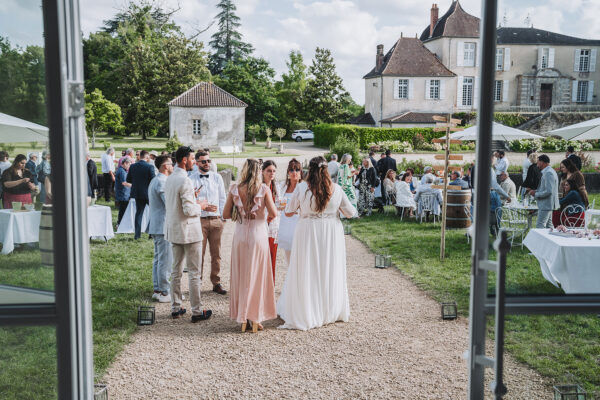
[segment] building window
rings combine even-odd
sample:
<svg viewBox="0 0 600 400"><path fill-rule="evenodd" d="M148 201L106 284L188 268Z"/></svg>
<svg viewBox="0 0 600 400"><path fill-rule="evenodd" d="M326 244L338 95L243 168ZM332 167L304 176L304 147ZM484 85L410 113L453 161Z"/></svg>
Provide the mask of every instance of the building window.
<svg viewBox="0 0 600 400"><path fill-rule="evenodd" d="M193 121L193 134L196 135L201 135L201 120L195 119Z"/></svg>
<svg viewBox="0 0 600 400"><path fill-rule="evenodd" d="M579 66L579 71L582 72L589 72L590 70L590 49L582 49L581 51L580 49Z"/></svg>
<svg viewBox="0 0 600 400"><path fill-rule="evenodd" d="M401 99L408 99L408 86L409 82L408 79L399 79L398 84L398 98Z"/></svg>
<svg viewBox="0 0 600 400"><path fill-rule="evenodd" d="M543 48L542 50L541 69L548 68L549 52L549 48Z"/></svg>
<svg viewBox="0 0 600 400"><path fill-rule="evenodd" d="M588 92L589 82L587 81L578 81L576 102L580 102L583 103L587 102Z"/></svg>
<svg viewBox="0 0 600 400"><path fill-rule="evenodd" d="M495 80L494 85L494 101L497 102L501 102L502 100L503 82L500 80Z"/></svg>
<svg viewBox="0 0 600 400"><path fill-rule="evenodd" d="M504 49L502 48L497 48L496 51L496 71L501 71L503 70L504 58Z"/></svg>
<svg viewBox="0 0 600 400"><path fill-rule="evenodd" d="M462 94L462 106L472 106L473 104L473 93L474 77L464 77L463 79Z"/></svg>
<svg viewBox="0 0 600 400"><path fill-rule="evenodd" d="M430 99L440 99L440 80L431 80L430 82L430 86L429 91Z"/></svg>
<svg viewBox="0 0 600 400"><path fill-rule="evenodd" d="M465 43L464 44L464 61L463 65L466 66L475 66L475 48L476 44L472 42L467 42Z"/></svg>

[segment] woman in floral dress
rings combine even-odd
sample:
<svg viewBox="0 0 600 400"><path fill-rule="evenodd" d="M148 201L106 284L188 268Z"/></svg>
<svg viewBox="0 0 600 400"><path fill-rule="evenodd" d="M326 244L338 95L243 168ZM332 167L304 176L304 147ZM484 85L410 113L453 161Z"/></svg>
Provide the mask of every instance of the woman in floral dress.
<svg viewBox="0 0 600 400"><path fill-rule="evenodd" d="M338 171L338 175L337 182L341 187L351 203L356 207L356 196L353 184L353 174L350 169L349 165L353 157L349 154L344 154L341 159L340 166Z"/></svg>

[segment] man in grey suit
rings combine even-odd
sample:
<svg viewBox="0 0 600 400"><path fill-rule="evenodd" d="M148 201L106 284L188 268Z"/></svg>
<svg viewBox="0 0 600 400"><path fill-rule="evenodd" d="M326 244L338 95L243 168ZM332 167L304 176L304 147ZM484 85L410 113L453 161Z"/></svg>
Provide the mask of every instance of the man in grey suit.
<svg viewBox="0 0 600 400"><path fill-rule="evenodd" d="M152 272L154 291L152 298L162 303L166 303L171 302L169 278L172 268L173 257L170 243L165 239L164 230L166 207L164 188L167 178L173 171L173 164L170 156L158 156L154 163L159 173L152 180L148 188L149 208L149 221L147 232L154 239L154 255Z"/></svg>
<svg viewBox="0 0 600 400"><path fill-rule="evenodd" d="M187 174L191 171L195 161L193 150L188 146L182 146L176 152L177 169L167 178L164 188L166 204L165 225L164 229L165 239L171 243L174 261L171 279L171 314L172 318L178 318L186 312L182 305L181 279L183 271L183 264L188 263L189 296L192 310L192 323L209 319L213 311L201 309L200 290L201 283L200 270L201 248L203 237L200 217L202 210L214 212L217 207L209 205L207 201L196 200L193 184Z"/></svg>
<svg viewBox="0 0 600 400"><path fill-rule="evenodd" d="M532 190L528 193L536 198L538 209L538 214L536 228L552 228L552 211L559 208L558 187L558 178L556 173L550 165L550 160L548 156L544 154L538 157L537 165L542 173L542 176L540 184L537 190Z"/></svg>

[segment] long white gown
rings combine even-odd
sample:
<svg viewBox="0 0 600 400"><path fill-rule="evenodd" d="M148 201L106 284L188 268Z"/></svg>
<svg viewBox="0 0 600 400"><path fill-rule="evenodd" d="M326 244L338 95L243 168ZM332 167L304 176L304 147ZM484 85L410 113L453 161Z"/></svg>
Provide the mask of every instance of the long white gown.
<svg viewBox="0 0 600 400"><path fill-rule="evenodd" d="M332 196L325 210L321 213L315 213L312 195L306 183L302 182L298 186L286 208L286 212L292 212L299 209L300 214L292 247L291 258L282 292L277 304L277 312L285 322L280 328L306 330L338 321L348 322L350 313L346 277L346 261L345 240L343 226L339 218L339 210L348 216L353 216L357 212L339 185L335 184Z"/></svg>

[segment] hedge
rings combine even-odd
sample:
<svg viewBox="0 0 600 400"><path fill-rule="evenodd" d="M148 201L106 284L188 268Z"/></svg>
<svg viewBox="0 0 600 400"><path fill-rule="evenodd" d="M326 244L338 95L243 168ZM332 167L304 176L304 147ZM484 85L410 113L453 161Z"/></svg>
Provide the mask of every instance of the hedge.
<svg viewBox="0 0 600 400"><path fill-rule="evenodd" d="M313 127L314 135L314 143L319 146L328 147L334 144L337 137L343 135L354 140L359 144L361 149L365 149L369 143L378 143L382 141L405 141L412 143L414 135L421 133L427 143L433 139L443 136L445 132L434 132L432 128L375 128L361 127L353 125L335 124L320 124Z"/></svg>

